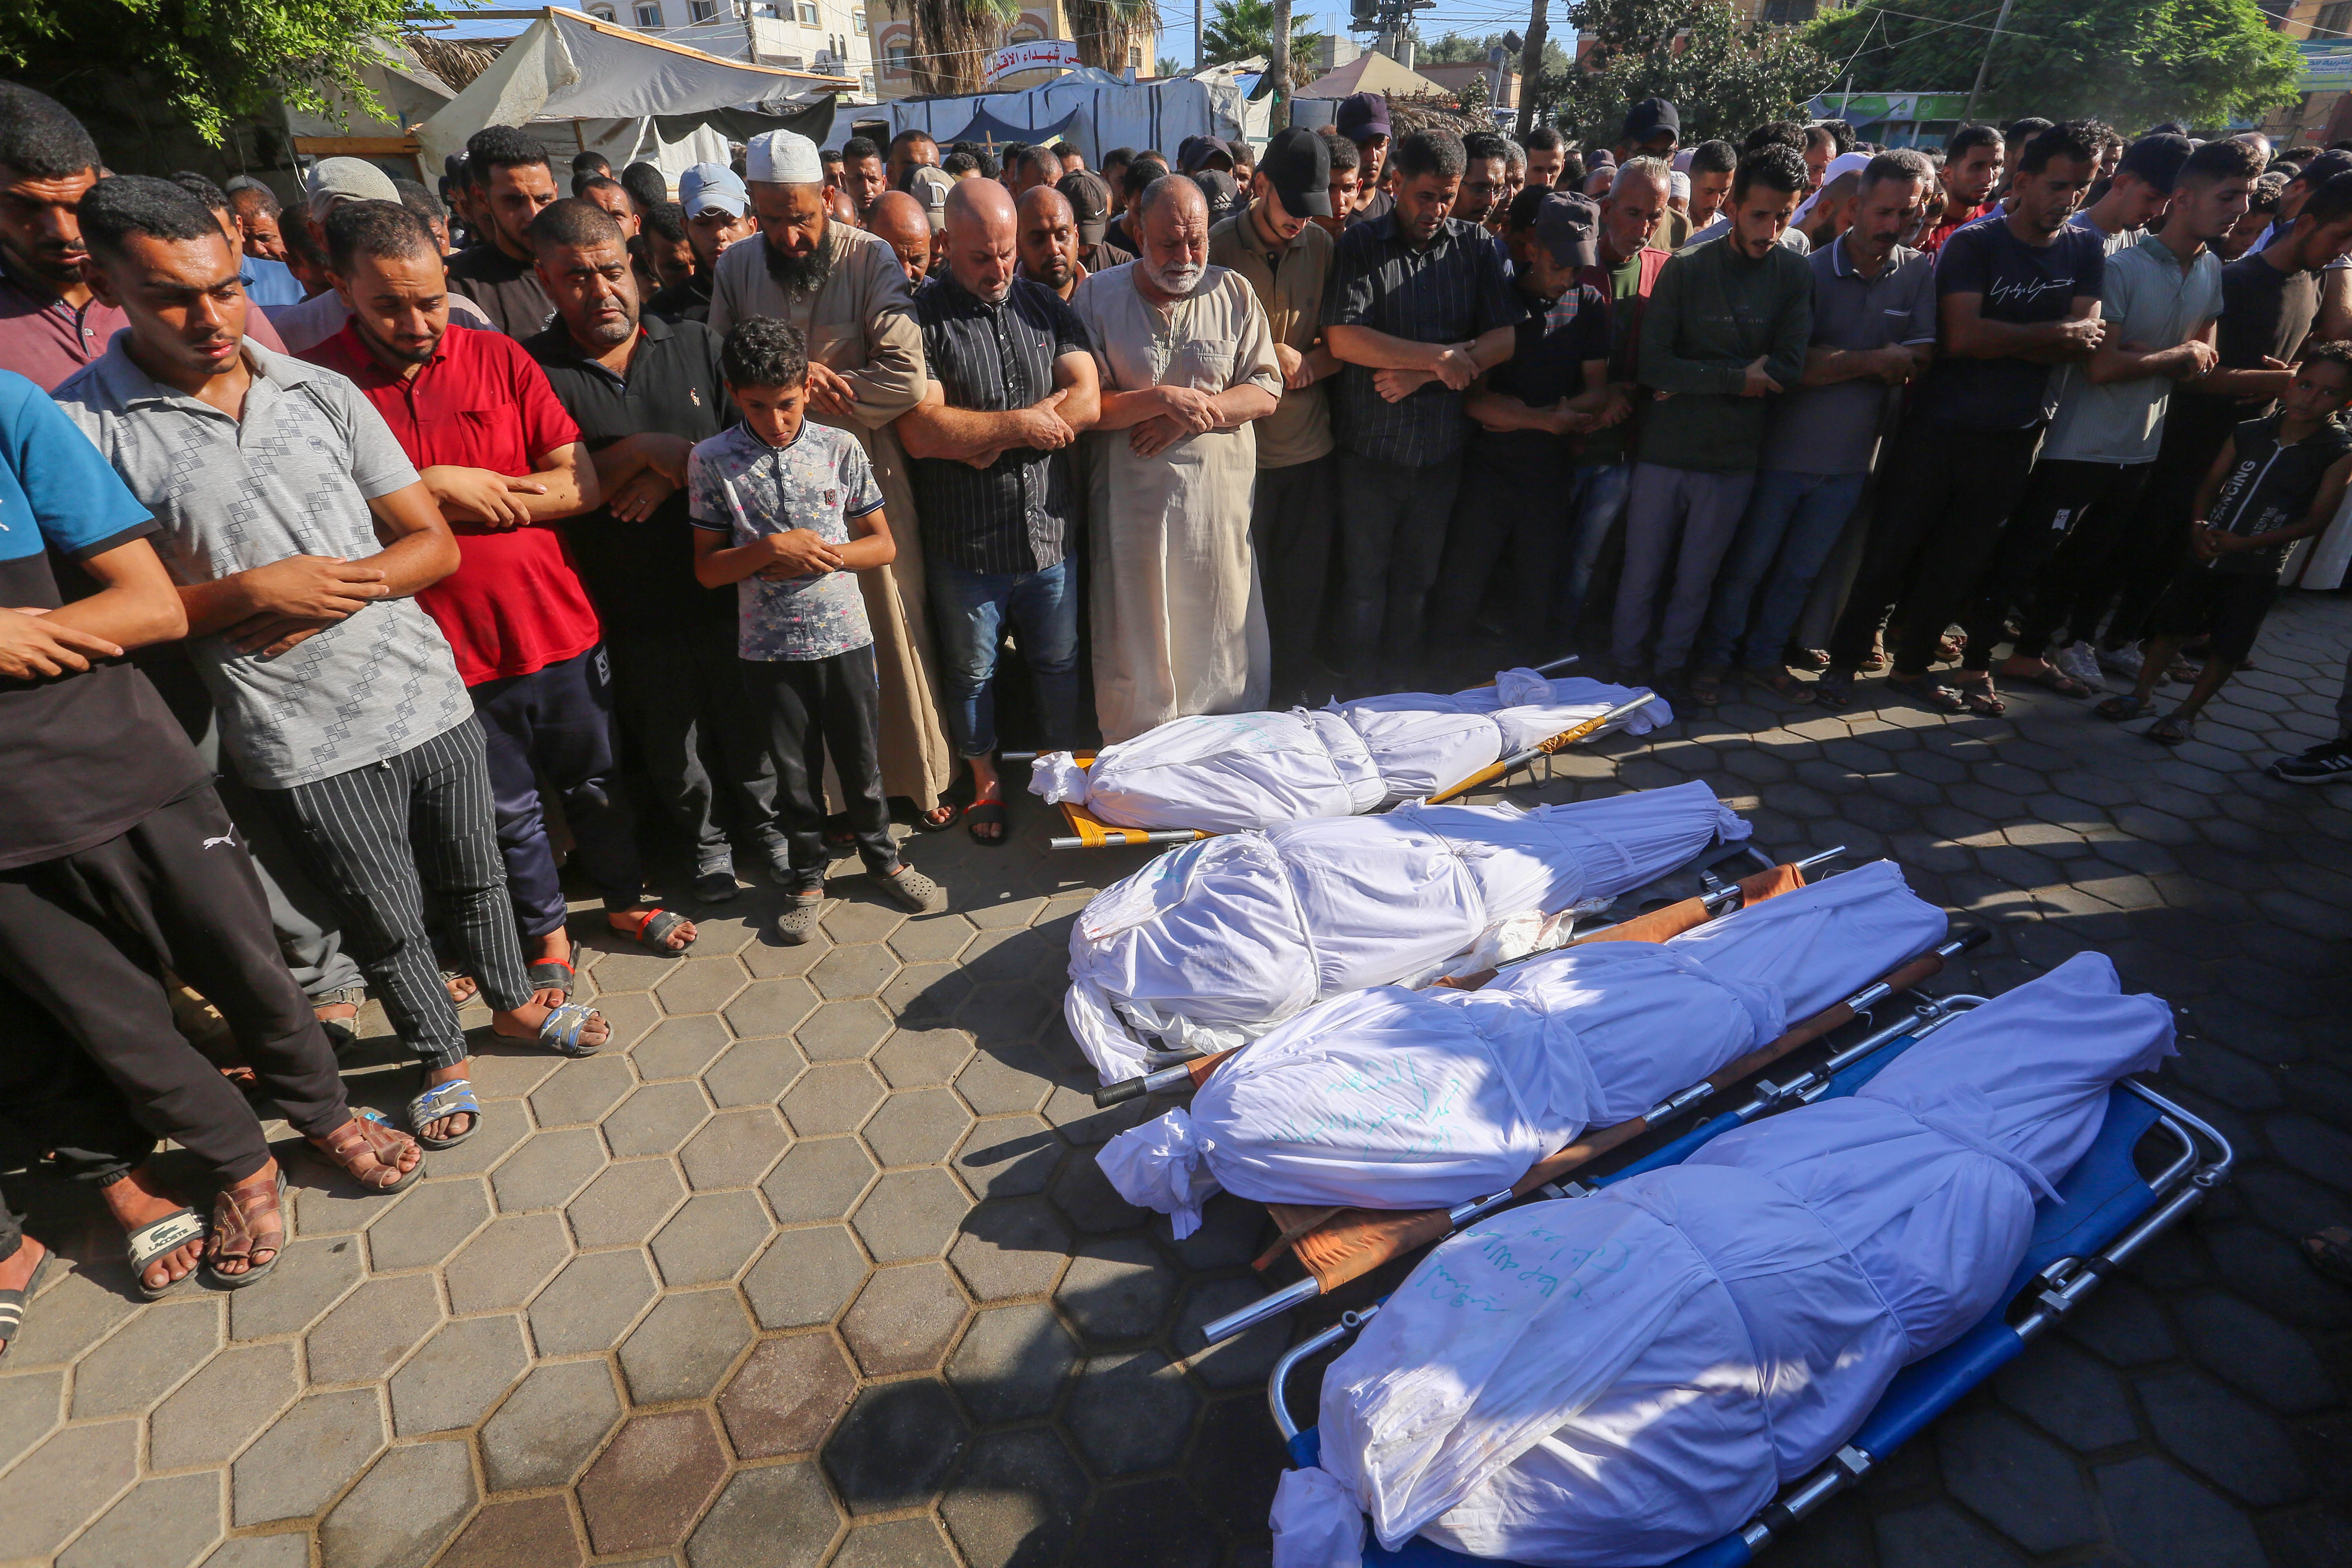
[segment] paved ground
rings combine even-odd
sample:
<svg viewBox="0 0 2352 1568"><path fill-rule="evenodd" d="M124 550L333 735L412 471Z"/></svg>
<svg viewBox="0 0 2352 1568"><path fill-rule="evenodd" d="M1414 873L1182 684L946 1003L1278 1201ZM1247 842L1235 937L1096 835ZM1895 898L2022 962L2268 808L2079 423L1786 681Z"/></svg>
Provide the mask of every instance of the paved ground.
<svg viewBox="0 0 2352 1568"><path fill-rule="evenodd" d="M709 920L691 960L604 954L588 973L623 1047L587 1062L500 1052L481 1062L487 1127L397 1199L361 1198L296 1154L298 1238L263 1286L136 1304L113 1240L54 1188L35 1194L76 1268L53 1271L0 1375L0 1562L131 1568L682 1563L694 1567L1261 1563L1279 1452L1258 1390L1286 1328L1204 1353L1197 1324L1254 1296L1258 1221L1231 1199L1181 1245L1108 1190L1090 1150L1121 1122L1093 1110L1056 1009L1070 917L1135 858L1047 854L1041 816L1024 812L1011 849L925 839L915 856L953 891L957 913L910 921L849 890L814 945L787 950L759 935L765 889ZM2017 699L2007 720L1949 721L1901 707L1831 718L1750 706L1576 756L1545 798L1706 778L1781 852L1840 844L1899 858L1920 892L1997 927L1957 989L2001 990L2088 946L2179 1005L2184 1047L2172 1088L2238 1142L2239 1181L2046 1342L1779 1553L1786 1563L1927 1568L2127 1563L2155 1568L2343 1568L2352 1555L2352 1295L2306 1269L2290 1242L2316 1225L2352 1221L2352 1039L2339 1011L2352 920L2352 786L2298 791L2258 778L2253 763L2330 732L2352 605L2292 604L2198 742L2170 754L2058 699ZM392 1106L409 1077L381 1056L353 1065L361 1097Z"/></svg>

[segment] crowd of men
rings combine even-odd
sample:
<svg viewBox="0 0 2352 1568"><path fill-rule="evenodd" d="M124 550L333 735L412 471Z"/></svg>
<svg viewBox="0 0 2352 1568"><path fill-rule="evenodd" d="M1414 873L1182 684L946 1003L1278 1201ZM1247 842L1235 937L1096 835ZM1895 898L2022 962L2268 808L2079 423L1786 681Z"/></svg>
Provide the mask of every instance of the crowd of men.
<svg viewBox="0 0 2352 1568"><path fill-rule="evenodd" d="M282 1182L240 1081L364 1185L394 1191L481 1124L458 1008L478 997L496 1035L587 1055L609 1030L573 991L565 868L618 940L681 953L698 929L646 894L648 859L681 853L700 906L737 897L746 861L788 892L775 934L807 941L840 851L910 911L945 907L889 825L1006 841L997 697L1017 695L1025 738L1054 748L1123 741L1174 718L1318 701L1562 652L1703 709L1745 680L1791 704L1850 705L1863 674L1941 712L2000 713L2004 682L2083 698L2122 675L2097 711L2175 743L2250 650L2289 550L2332 519L2351 470L2352 153L2038 121L1959 127L1939 153L1859 145L1843 124L1782 121L1684 148L1675 104L1637 103L1611 147L1394 123L1378 94L1345 100L1331 128L1087 158L1073 145L941 148L919 131L827 150L783 131L677 178L583 153L560 180L541 142L510 126L478 132L434 192L351 157L318 163L291 209L263 182L116 172L67 110L28 88L0 86L0 937L1 1121L41 1127L45 1163L98 1184L150 1293L202 1272L233 1289L275 1266ZM369 994L419 1066L404 1131L347 1105L333 1047ZM210 1217L177 1203L151 1166L157 1138L178 1141L219 1180ZM45 1255L0 1208L0 1340ZM212 1061L184 1036L182 983L219 1012L236 1059ZM2273 771L2313 783L2352 775L2341 739ZM2166 679L2192 682L2174 711L2152 714Z"/></svg>

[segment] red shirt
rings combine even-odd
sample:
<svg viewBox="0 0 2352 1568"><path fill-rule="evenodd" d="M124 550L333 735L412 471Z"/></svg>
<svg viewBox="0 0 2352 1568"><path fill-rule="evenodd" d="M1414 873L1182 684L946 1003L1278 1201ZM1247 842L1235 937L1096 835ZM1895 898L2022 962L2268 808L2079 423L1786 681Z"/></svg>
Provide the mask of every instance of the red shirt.
<svg viewBox="0 0 2352 1568"><path fill-rule="evenodd" d="M1923 237L1919 248L1927 254L1937 254L1952 233L1994 210L1998 205L1997 200L1989 197L1986 202L1955 215L1948 208L1946 216Z"/></svg>
<svg viewBox="0 0 2352 1568"><path fill-rule="evenodd" d="M514 340L499 333L454 328L446 332L434 357L405 380L378 364L350 324L314 347L306 357L349 377L383 417L418 469L438 465L473 467L516 477L530 473L548 454L582 439L539 366ZM453 646L461 677L468 686L523 675L588 651L602 640L600 622L555 524L541 523L508 530L452 521L461 554L459 570L417 596Z"/></svg>

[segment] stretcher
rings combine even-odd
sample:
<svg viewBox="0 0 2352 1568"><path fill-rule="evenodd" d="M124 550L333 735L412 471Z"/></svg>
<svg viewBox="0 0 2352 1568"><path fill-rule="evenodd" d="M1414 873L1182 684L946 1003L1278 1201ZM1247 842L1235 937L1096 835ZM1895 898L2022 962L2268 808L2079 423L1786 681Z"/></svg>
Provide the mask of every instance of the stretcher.
<svg viewBox="0 0 2352 1568"><path fill-rule="evenodd" d="M1866 1475L2080 1304L2099 1283L2200 1202L2229 1173L2234 1154L2226 1140L2208 1124L2138 1080L2126 1078L2108 1090L2103 1120L2088 1150L2034 1210L2032 1241L1995 1306L1956 1341L1898 1372L1853 1436L1820 1467L1788 1487L1742 1527L1672 1560L1670 1568L1738 1568ZM1958 995L1921 1003L1909 1017L1874 1033L1782 1089L1760 1084L1756 1099L1738 1111L1710 1120L1645 1156L1606 1174L1551 1190L1554 1196L1579 1198L1642 1173L1681 1163L1716 1137L1770 1111L1854 1093L1919 1040L1984 1001ZM1377 1302L1301 1341L1277 1360L1268 1382L1269 1410L1297 1468L1318 1466L1321 1451L1318 1428L1301 1429L1291 1413L1286 1386L1302 1364L1349 1339L1382 1309ZM1362 1561L1384 1568L1460 1568L1507 1560L1472 1557L1415 1535L1392 1551L1368 1538Z"/></svg>
<svg viewBox="0 0 2352 1568"><path fill-rule="evenodd" d="M1605 731L1656 700L1654 693L1643 691L1633 700L1575 724L1478 770L1428 796L1426 804L1443 804L1486 785ZM1218 836L1212 830L1183 827L1146 828L1117 826L1102 820L1079 802L1063 801L1055 803L1071 832L1050 838L1050 847L1055 850L1145 847L1167 847L1196 842ZM1570 656L1537 668L1537 673L1549 675L1565 669L1578 661ZM1089 750L1071 752L1072 761L1081 769L1092 767L1097 753ZM1000 758L1005 763L1032 762L1042 753L1032 752L1006 752ZM1475 690L1496 684L1489 680Z"/></svg>

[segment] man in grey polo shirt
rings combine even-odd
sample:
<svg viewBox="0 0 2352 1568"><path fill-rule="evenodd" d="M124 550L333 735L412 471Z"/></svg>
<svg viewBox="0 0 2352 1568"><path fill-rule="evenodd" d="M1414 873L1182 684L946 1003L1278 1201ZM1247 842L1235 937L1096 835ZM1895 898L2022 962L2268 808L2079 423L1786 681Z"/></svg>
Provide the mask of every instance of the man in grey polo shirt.
<svg viewBox="0 0 2352 1568"><path fill-rule="evenodd" d="M1734 662L1748 679L1801 704L1812 701L1812 689L1797 679L1783 664L1783 650L1820 571L1855 515L1898 389L1919 374L1932 355L1937 329L1933 259L1897 242L1921 216L1936 176L1931 164L1915 150L1880 153L1862 171L1851 226L1842 237L1806 258L1812 276L1812 328L1803 376L1775 411L1753 493L1717 579L1699 650L1699 679L1718 681Z"/></svg>
<svg viewBox="0 0 2352 1568"><path fill-rule="evenodd" d="M467 1081L469 1051L422 918L426 887L491 1008L495 1032L578 1051L602 1043L604 1026L584 1008L532 1004L496 838L483 737L446 638L411 596L457 568L457 547L431 497L381 417L347 379L247 342L235 255L203 205L170 183L133 176L101 181L79 206L91 244L93 288L130 319L106 353L54 394L162 527L157 550L182 591L192 658L221 710L224 751L279 824L302 866L339 908L346 940L402 1038L422 1059L425 1081L409 1111L421 1142L442 1148L471 1135L480 1113Z"/></svg>
<svg viewBox="0 0 2352 1568"><path fill-rule="evenodd" d="M2087 363L2065 369L2053 417L2024 499L2003 532L1989 591L2002 608L2018 605L2020 634L2000 676L2079 698L2103 686L2091 637L2137 553L2169 549L2169 541L2134 533L2138 500L2158 455L2172 386L2204 375L2218 364L2217 323L2223 303L2221 263L2210 248L2247 209L2252 184L2263 170L2258 152L2244 142L2207 142L2179 166L2163 232L2110 255L2102 288L2102 319L2111 323L2105 342ZM2063 626L2070 640L2052 655L2052 637Z"/></svg>

